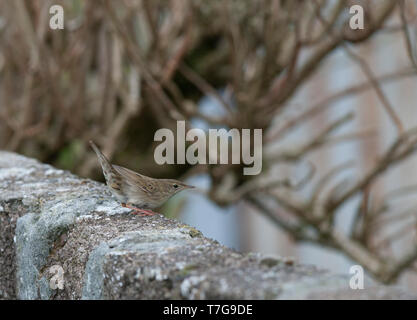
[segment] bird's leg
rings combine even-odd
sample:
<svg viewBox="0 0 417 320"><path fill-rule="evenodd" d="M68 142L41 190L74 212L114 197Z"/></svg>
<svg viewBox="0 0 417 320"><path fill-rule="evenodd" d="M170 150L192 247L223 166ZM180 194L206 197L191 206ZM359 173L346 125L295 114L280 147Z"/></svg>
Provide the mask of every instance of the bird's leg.
<svg viewBox="0 0 417 320"><path fill-rule="evenodd" d="M131 213L136 214L137 214L141 216L151 216L157 214L159 214L158 213L151 210L147 210L138 208L133 206L131 206L125 203L122 203L122 206L130 209L135 210Z"/></svg>
<svg viewBox="0 0 417 320"><path fill-rule="evenodd" d="M151 210L147 210L143 209L135 208L133 214L139 214L141 216L152 216L158 214L158 213Z"/></svg>

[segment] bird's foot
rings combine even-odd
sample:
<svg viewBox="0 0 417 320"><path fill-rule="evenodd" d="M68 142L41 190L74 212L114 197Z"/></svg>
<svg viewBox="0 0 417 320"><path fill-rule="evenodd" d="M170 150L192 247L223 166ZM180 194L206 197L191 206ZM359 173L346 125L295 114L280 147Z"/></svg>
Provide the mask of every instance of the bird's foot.
<svg viewBox="0 0 417 320"><path fill-rule="evenodd" d="M131 213L134 214L141 216L150 216L157 215L158 213L151 210L140 209L138 208L133 208L134 211Z"/></svg>
<svg viewBox="0 0 417 320"><path fill-rule="evenodd" d="M158 213L151 210L148 210L142 209L122 203L122 206L133 210L132 214L135 214L141 216L152 216L158 214Z"/></svg>

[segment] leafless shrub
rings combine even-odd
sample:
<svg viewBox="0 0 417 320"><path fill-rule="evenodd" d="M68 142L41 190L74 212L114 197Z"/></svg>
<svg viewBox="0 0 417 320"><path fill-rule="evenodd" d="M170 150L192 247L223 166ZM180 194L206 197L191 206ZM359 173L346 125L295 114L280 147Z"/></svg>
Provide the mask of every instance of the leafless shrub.
<svg viewBox="0 0 417 320"><path fill-rule="evenodd" d="M141 168L150 174L161 174L152 159L152 139L154 130L160 127L175 128L176 120L199 118L210 125L228 128L264 128L265 171L258 177L243 176L237 165L175 167L167 174L174 175L208 172L213 183L207 195L220 206L247 200L274 223L300 241L307 241L338 250L364 266L375 278L387 283L395 281L404 270L411 268L417 257L417 246L401 257L385 256L381 248L394 241L393 236L386 238L380 247L368 239L383 233L384 225L416 213L412 211L387 215L392 209L389 196L380 203L372 203L372 185L389 170L414 153L417 147L417 129L404 126L397 112L398 108L384 93L381 84L416 75L415 53L408 26L415 21L416 8L409 1L363 1L367 19L364 30L351 30L348 26L348 8L354 2L341 0L337 1L221 1L217 0L149 1L134 0L114 1L62 1L66 14L65 29L57 32L48 28L50 1L31 1L15 0L0 2L0 147L36 156L42 160L57 164L66 152L72 155L70 169L82 175L90 175L96 166L95 157L85 151L88 139L96 140L108 155L134 159L141 158ZM291 131L332 107L334 102L373 89L397 131L397 138L374 166L349 186L337 180L337 174L351 166L350 162L334 168L318 179L308 194L299 191L312 182L316 173L314 163L305 177L296 183L276 178L269 169L279 163L296 163L322 147L364 137L371 133L367 130L334 137L335 130L352 120L353 113L323 125L321 131L289 150L275 149L273 144L283 139ZM326 97L278 126L277 121L285 111L294 107L289 102L299 88L316 72L331 53L341 48L363 72L367 80ZM379 76L355 50L356 45L367 41L383 30L405 35L405 49L410 57L410 68ZM355 196L361 197L361 206L351 214L355 217L351 233L346 234L338 230L335 223L338 210ZM198 99L206 95L214 97L224 109L223 115L209 115L202 113L198 106ZM386 26L386 20L393 15L398 15L401 23L398 27ZM409 227L395 236L414 231ZM221 87L230 99L218 93ZM401 189L396 195L411 191Z"/></svg>

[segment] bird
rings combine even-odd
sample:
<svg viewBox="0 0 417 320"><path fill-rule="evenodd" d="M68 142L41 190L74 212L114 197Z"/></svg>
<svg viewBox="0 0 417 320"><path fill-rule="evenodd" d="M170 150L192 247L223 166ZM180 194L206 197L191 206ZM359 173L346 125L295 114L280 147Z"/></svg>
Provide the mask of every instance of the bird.
<svg viewBox="0 0 417 320"><path fill-rule="evenodd" d="M152 210L158 208L170 198L182 190L195 188L194 186L188 185L180 181L173 179L158 179L146 176L121 166L110 163L94 142L90 140L89 142L92 148L95 152L97 156L103 172L107 185L115 197L120 201L122 206L132 209L134 214L144 216L148 216L158 214Z"/></svg>

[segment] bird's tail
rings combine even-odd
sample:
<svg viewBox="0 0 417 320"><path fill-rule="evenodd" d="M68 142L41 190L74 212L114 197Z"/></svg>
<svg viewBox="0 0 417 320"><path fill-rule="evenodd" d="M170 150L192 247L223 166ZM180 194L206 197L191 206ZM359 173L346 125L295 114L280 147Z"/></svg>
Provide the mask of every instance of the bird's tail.
<svg viewBox="0 0 417 320"><path fill-rule="evenodd" d="M97 155L99 162L101 166L106 179L107 180L109 179L109 175L114 169L110 163L109 161L95 144L94 142L90 140L89 142L91 146Z"/></svg>

